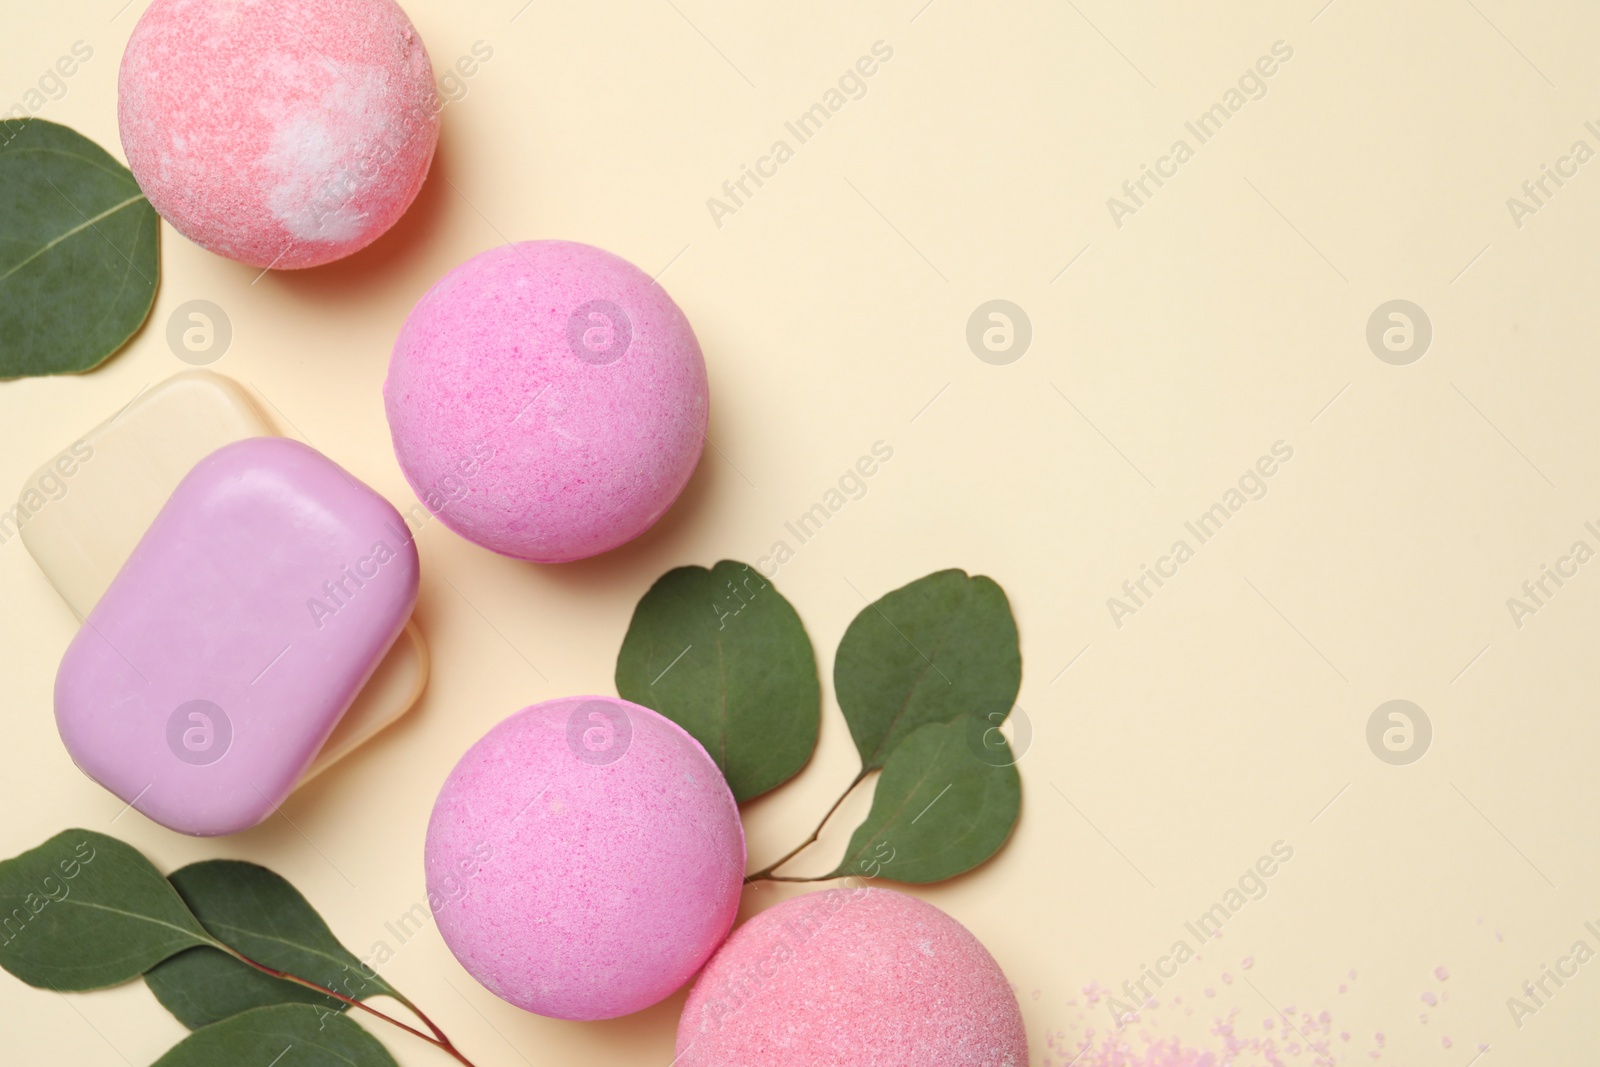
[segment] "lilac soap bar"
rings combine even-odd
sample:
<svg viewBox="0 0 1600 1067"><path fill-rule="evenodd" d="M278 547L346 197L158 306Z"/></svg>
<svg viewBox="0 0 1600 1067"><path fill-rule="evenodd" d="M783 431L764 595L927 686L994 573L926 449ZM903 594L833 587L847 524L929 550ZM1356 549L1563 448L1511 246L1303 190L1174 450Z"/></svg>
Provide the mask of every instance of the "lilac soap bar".
<svg viewBox="0 0 1600 1067"><path fill-rule="evenodd" d="M195 466L173 493L70 645L55 680L57 726L73 760L88 775L154 821L184 833L209 836L237 832L261 822L284 800L407 622L418 592L418 555L400 516L388 502L315 450L285 438L252 438L221 447Z"/></svg>

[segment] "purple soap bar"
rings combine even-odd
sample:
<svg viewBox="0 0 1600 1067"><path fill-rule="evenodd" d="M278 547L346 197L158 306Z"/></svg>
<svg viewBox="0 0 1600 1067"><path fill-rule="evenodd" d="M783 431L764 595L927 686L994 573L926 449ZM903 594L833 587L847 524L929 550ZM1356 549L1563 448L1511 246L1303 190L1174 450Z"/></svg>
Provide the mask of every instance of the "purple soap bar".
<svg viewBox="0 0 1600 1067"><path fill-rule="evenodd" d="M66 651L54 685L57 724L70 755L84 772L152 820L184 833L209 836L237 832L264 820L285 798L407 622L417 597L419 569L415 547L400 516L390 504L317 451L283 438L253 438L226 445L200 462L180 483Z"/></svg>

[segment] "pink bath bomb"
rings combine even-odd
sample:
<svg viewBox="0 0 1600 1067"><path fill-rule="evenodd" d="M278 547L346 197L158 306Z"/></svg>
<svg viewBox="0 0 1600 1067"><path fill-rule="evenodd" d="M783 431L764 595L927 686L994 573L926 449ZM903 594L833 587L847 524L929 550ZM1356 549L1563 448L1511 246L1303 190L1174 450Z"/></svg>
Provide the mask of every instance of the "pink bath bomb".
<svg viewBox="0 0 1600 1067"><path fill-rule="evenodd" d="M922 900L888 890L860 887L813 893L786 901L755 916L730 937L701 974L687 1000L677 1033L677 1067L1021 1067L1029 1065L1027 1042L1019 1007L1002 971L980 942L957 921Z"/></svg>
<svg viewBox="0 0 1600 1067"><path fill-rule="evenodd" d="M149 202L179 232L213 252L257 267L296 268L320 265L358 251L387 230L411 204L426 177L438 137L437 99L428 53L408 18L394 0L153 0L132 33L120 67L118 110L121 139L130 169Z"/></svg>
<svg viewBox="0 0 1600 1067"><path fill-rule="evenodd" d="M745 861L744 836L736 805L723 776L698 742L675 724L650 709L615 698L581 696L552 700L524 709L494 727L463 756L440 790L426 834L425 869L429 901L443 939L465 969L494 994L526 1010L561 1019L592 1020L621 1016L653 1005L687 982L726 937L738 908Z"/></svg>
<svg viewBox="0 0 1600 1067"><path fill-rule="evenodd" d="M506 245L481 254L451 271L419 300L398 337L383 393L398 463L423 504L463 537L507 556L543 562L563 562L603 553L639 535L659 519L686 485L702 452L708 415L707 373L699 345L684 314L661 287L629 262L598 248L559 240Z"/></svg>

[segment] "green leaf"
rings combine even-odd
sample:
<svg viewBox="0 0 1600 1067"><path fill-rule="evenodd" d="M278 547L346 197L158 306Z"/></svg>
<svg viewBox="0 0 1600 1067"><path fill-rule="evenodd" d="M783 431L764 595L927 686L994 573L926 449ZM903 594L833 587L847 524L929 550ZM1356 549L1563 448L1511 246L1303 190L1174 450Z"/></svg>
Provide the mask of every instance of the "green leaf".
<svg viewBox="0 0 1600 1067"><path fill-rule="evenodd" d="M1007 840L1020 815L1020 776L1011 761L993 764L995 740L982 757L975 750L975 738L982 735L963 720L925 725L911 734L891 755L879 778L868 818L855 830L843 861L830 877L858 874L909 883L936 882L959 875L989 860Z"/></svg>
<svg viewBox="0 0 1600 1067"><path fill-rule="evenodd" d="M193 948L163 961L145 974L145 981L160 1003L188 1028L194 1030L258 1007L295 1003L319 1006L335 1012L346 1010L343 1003L299 985L261 973L215 949Z"/></svg>
<svg viewBox="0 0 1600 1067"><path fill-rule="evenodd" d="M910 733L931 722L948 722L964 714L985 717L999 711L1001 722L1014 704L1021 682L1021 661L1017 630L1005 593L993 580L954 569L937 572L889 593L860 612L847 629L839 647L834 672L836 695L861 757L863 773L881 766Z"/></svg>
<svg viewBox="0 0 1600 1067"><path fill-rule="evenodd" d="M92 369L116 351L142 326L154 302L159 274L159 219L128 170L97 145L67 127L36 119L0 120L0 378L80 372Z"/></svg>
<svg viewBox="0 0 1600 1067"><path fill-rule="evenodd" d="M285 879L264 867L242 861L216 860L192 864L170 874L170 881L189 908L211 934L253 961L313 982L358 1000L381 994L404 998L342 945L307 900ZM347 1005L294 983L266 975L213 948L197 948L168 959L145 974L146 981L159 1001L192 1030L260 1006L287 1003L307 1003L342 1012Z"/></svg>
<svg viewBox="0 0 1600 1067"><path fill-rule="evenodd" d="M41 846L0 863L0 966L28 984L65 991L97 989L131 980L162 960L191 947L213 942L170 884L140 852L118 840L92 831L76 829L59 833Z"/></svg>
<svg viewBox="0 0 1600 1067"><path fill-rule="evenodd" d="M659 579L637 606L617 659L616 684L622 698L654 709L683 727L703 745L725 776L739 803L771 790L797 773L808 761L816 745L820 722L820 685L812 645L792 605L747 564L724 560L709 570L692 565L671 570Z"/></svg>
<svg viewBox="0 0 1600 1067"><path fill-rule="evenodd" d="M397 1067L395 1060L378 1040L357 1024L344 1017L309 1005L286 1004L257 1008L195 1031L157 1060L153 1067L215 1067L222 1063L250 1067L274 1064L283 1067Z"/></svg>

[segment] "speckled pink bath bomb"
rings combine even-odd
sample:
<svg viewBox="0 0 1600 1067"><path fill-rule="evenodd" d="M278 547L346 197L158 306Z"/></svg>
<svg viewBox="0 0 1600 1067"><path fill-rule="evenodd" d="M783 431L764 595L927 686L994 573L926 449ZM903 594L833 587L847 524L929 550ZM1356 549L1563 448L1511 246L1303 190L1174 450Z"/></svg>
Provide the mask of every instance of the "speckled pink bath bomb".
<svg viewBox="0 0 1600 1067"><path fill-rule="evenodd" d="M155 209L181 233L213 252L258 267L297 268L320 265L358 251L388 229L410 205L426 177L438 137L437 98L427 51L407 16L393 0L153 0L133 31L120 67L118 112L122 145L133 175Z"/></svg>
<svg viewBox="0 0 1600 1067"><path fill-rule="evenodd" d="M443 938L464 968L495 995L529 1011L563 1019L592 1020L622 1016L657 1003L689 980L727 935L737 912L745 863L744 830L725 778L697 742L673 722L648 709L616 698L581 696L548 701L522 710L494 727L463 756L442 787L426 832L425 871L430 905Z"/></svg>
<svg viewBox="0 0 1600 1067"><path fill-rule="evenodd" d="M685 1005L676 1037L679 1067L1028 1067L1027 1041L1019 1007L1002 971L980 942L960 924L930 904L894 891L864 887L821 891L789 900L755 916L731 936L699 977Z"/></svg>
<svg viewBox="0 0 1600 1067"><path fill-rule="evenodd" d="M599 554L638 536L659 519L686 485L701 454L709 410L706 369L699 345L685 316L663 289L632 264L597 247L562 241L537 241L497 247L455 268L421 298L403 327L390 363L385 402L397 459L423 504L460 535L504 555L541 562L563 562Z"/></svg>

